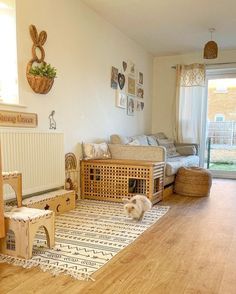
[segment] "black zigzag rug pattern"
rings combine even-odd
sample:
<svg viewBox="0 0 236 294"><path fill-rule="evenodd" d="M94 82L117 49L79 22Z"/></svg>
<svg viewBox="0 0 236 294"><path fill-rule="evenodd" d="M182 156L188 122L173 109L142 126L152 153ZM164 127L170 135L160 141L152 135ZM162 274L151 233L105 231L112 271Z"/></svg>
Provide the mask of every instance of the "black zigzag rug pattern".
<svg viewBox="0 0 236 294"><path fill-rule="evenodd" d="M55 275L62 273L67 274L77 279L84 280L92 279L91 275L106 263L121 250L131 243L147 229L164 215L166 214L169 208L168 206L154 206L150 211L146 212L142 221L138 222L128 218L124 214L122 204L109 202L90 200L82 200L77 203L76 209L60 215L56 217L56 230L55 234L56 240L56 246L52 249L46 248L46 237L43 229L38 231L35 238L33 250L33 256L31 260L24 260L17 258L10 257L0 254L0 262L7 262L27 268L38 266L45 271L49 271Z"/></svg>

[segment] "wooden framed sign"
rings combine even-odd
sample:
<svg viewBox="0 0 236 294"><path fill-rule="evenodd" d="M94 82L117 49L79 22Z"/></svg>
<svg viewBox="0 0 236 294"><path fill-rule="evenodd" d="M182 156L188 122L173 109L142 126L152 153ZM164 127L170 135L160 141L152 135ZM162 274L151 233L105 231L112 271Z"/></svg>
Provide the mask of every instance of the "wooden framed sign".
<svg viewBox="0 0 236 294"><path fill-rule="evenodd" d="M12 111L0 110L0 126L11 127L18 127L33 128L37 127L38 121L37 116L38 115L34 113L30 113L18 112Z"/></svg>

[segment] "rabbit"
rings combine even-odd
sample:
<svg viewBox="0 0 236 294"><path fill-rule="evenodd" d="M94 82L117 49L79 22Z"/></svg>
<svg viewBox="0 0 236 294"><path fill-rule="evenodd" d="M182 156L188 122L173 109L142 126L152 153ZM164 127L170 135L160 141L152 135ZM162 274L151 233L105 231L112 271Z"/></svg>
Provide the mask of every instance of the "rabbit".
<svg viewBox="0 0 236 294"><path fill-rule="evenodd" d="M151 202L146 196L142 195L134 195L130 200L128 199L123 199L124 207L124 211L127 216L139 221L140 221L143 219L144 213L152 208L152 204Z"/></svg>

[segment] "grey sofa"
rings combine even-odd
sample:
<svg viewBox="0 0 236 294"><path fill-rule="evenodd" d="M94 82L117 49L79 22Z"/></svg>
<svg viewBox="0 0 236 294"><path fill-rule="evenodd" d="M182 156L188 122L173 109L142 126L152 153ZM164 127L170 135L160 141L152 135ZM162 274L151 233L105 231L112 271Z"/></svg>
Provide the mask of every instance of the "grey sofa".
<svg viewBox="0 0 236 294"><path fill-rule="evenodd" d="M164 185L166 186L174 183L176 173L180 167L185 166L199 166L198 145L196 144L182 143L178 143L174 142L166 137L164 133L159 133L151 135L145 135L133 136L127 137L114 134L110 136L110 141L109 148L113 159L130 159L143 160L160 161L165 162L165 178Z"/></svg>

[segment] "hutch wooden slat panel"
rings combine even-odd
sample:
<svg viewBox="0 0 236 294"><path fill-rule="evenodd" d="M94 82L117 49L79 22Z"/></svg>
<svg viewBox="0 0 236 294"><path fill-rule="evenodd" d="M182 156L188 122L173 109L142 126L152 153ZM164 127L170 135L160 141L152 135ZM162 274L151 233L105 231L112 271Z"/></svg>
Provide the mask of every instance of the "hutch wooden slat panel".
<svg viewBox="0 0 236 294"><path fill-rule="evenodd" d="M122 198L130 198L137 194L141 194L145 195L154 203L158 202L162 200L163 194L164 172L164 162L157 162L137 160L122 160L107 159L103 160L81 160L81 192L82 198L100 200L106 200L118 202L122 202Z"/></svg>

